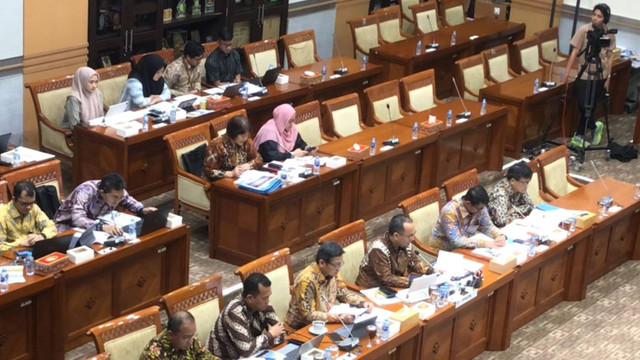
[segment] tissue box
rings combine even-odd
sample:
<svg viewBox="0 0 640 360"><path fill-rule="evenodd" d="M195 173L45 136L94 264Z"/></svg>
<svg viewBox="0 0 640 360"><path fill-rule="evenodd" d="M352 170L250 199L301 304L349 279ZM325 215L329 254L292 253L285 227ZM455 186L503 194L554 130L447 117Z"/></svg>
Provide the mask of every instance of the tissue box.
<svg viewBox="0 0 640 360"><path fill-rule="evenodd" d="M351 160L359 160L363 158L368 155L369 151L369 146L363 145L358 144L360 148L359 150L356 150L353 146L347 150L347 158Z"/></svg>
<svg viewBox="0 0 640 360"><path fill-rule="evenodd" d="M284 74L279 74L275 82L277 83L275 84L287 84L289 81L289 76Z"/></svg>
<svg viewBox="0 0 640 360"><path fill-rule="evenodd" d="M77 264L84 262L93 258L94 256L94 250L87 246L81 246L76 248L68 250L67 255L72 263Z"/></svg>
<svg viewBox="0 0 640 360"><path fill-rule="evenodd" d="M134 122L129 122L127 123L120 124L116 126L115 126L117 135L125 138L133 136L138 134L139 130L141 127L140 126L136 126L136 124L139 125L138 123L134 124Z"/></svg>
<svg viewBox="0 0 640 360"><path fill-rule="evenodd" d="M436 309L434 305L423 301L414 305L412 308L418 312L418 316L420 320L425 320L430 316L434 314Z"/></svg>
<svg viewBox="0 0 640 360"><path fill-rule="evenodd" d="M492 259L489 264L489 270L497 273L501 274L514 268L517 264L517 257L510 255L503 255Z"/></svg>
<svg viewBox="0 0 640 360"><path fill-rule="evenodd" d="M587 212L589 213L580 216L576 218L576 227L583 229L587 228L594 224L596 220L596 214L595 214L591 212Z"/></svg>
<svg viewBox="0 0 640 360"><path fill-rule="evenodd" d="M178 215L171 213L170 212L167 216L167 220L166 225L167 228L174 228L180 226L182 223L182 217Z"/></svg>
<svg viewBox="0 0 640 360"><path fill-rule="evenodd" d="M430 123L427 121L421 123L419 127L419 130L421 133L430 134L436 133L442 129L443 125L442 121L438 120L437 119L434 123Z"/></svg>
<svg viewBox="0 0 640 360"><path fill-rule="evenodd" d="M57 272L67 266L71 264L71 262L68 256L64 254L58 252L54 252L50 254L41 258L35 260L35 272L40 275L45 275Z"/></svg>
<svg viewBox="0 0 640 360"><path fill-rule="evenodd" d="M304 74L300 76L300 80L301 84L312 85L310 84L315 84L321 82L322 78L322 75L316 73L315 75L311 76L304 75Z"/></svg>
<svg viewBox="0 0 640 360"><path fill-rule="evenodd" d="M302 354L301 353L300 360L314 360L314 355L318 354L323 355L324 355L324 352L322 350L315 348L314 348Z"/></svg>
<svg viewBox="0 0 640 360"><path fill-rule="evenodd" d="M390 319L396 321L400 323L400 331L413 325L417 323L419 319L419 314L417 310L410 308L406 307L400 310L399 310L390 316Z"/></svg>
<svg viewBox="0 0 640 360"><path fill-rule="evenodd" d="M219 99L215 99L211 97L207 98L206 105L206 109L208 110L212 110L217 111L231 106L230 98L229 98L225 96L221 96Z"/></svg>
<svg viewBox="0 0 640 360"><path fill-rule="evenodd" d="M346 165L346 163L347 159L343 157L339 156L332 156L332 157L326 159L326 166L333 169Z"/></svg>

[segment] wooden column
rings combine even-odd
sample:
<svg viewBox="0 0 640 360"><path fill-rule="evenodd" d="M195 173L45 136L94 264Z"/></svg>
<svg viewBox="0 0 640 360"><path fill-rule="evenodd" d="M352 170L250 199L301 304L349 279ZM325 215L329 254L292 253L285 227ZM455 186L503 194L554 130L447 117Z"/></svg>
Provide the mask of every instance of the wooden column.
<svg viewBox="0 0 640 360"><path fill-rule="evenodd" d="M349 19L366 16L368 15L369 0L336 0L336 10L335 29L334 31L337 44L333 47L333 57L338 56L353 57L353 46L351 32L349 25L345 22ZM339 46L339 53L336 51L335 46Z"/></svg>

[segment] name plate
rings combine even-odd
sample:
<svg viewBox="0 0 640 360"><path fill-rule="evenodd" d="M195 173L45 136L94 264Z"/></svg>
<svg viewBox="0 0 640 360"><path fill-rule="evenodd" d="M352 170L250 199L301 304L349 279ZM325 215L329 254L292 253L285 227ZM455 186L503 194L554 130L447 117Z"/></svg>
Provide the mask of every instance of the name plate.
<svg viewBox="0 0 640 360"><path fill-rule="evenodd" d="M477 289L469 288L470 287L465 287L466 291L467 289L467 294L464 295L456 294L455 300L453 301L455 304L455 308L457 308L476 297L477 297Z"/></svg>

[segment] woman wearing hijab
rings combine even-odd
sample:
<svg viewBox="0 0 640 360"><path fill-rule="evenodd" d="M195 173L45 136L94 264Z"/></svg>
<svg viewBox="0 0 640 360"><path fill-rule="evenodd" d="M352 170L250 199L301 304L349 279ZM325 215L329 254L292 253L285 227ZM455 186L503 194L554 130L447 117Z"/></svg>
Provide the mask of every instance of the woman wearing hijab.
<svg viewBox="0 0 640 360"><path fill-rule="evenodd" d="M119 102L127 102L127 110L155 104L167 100L171 99L171 93L162 76L166 65L163 59L158 54L148 54L141 58L138 63L134 66L126 82L122 93Z"/></svg>
<svg viewBox="0 0 640 360"><path fill-rule="evenodd" d="M290 158L304 156L308 154L307 145L301 137L294 122L296 113L293 107L288 104L283 104L276 107L273 112L273 118L264 124L260 129L254 140L254 145L266 163L275 160L284 160Z"/></svg>
<svg viewBox="0 0 640 360"><path fill-rule="evenodd" d="M61 126L72 131L75 125L88 126L89 120L104 116L104 109L102 96L101 92L98 88L99 76L95 70L89 67L81 67L75 73L72 83L71 92L67 98L65 105L65 111Z"/></svg>

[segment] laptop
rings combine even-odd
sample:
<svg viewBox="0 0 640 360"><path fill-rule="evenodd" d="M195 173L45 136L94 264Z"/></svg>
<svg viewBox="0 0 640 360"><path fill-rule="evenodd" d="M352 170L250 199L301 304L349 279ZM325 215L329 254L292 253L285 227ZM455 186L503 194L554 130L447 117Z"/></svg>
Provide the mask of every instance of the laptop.
<svg viewBox="0 0 640 360"><path fill-rule="evenodd" d="M169 208L162 209L157 210L142 216L142 226L137 226L136 230L137 236L142 236L157 230L165 227L166 225L168 214L171 209Z"/></svg>
<svg viewBox="0 0 640 360"><path fill-rule="evenodd" d="M277 67L267 70L265 73L261 78L255 77L249 81L257 86L261 86L265 87L267 86L275 83L281 70L281 67Z"/></svg>
<svg viewBox="0 0 640 360"><path fill-rule="evenodd" d="M197 98L195 97L190 99L182 101L178 106L180 108L186 111L187 112L191 112L196 110L193 106L193 104Z"/></svg>
<svg viewBox="0 0 640 360"><path fill-rule="evenodd" d="M32 254L35 260L48 255L54 252L59 252L65 254L67 250L80 246L85 245L87 246L91 244L95 241L95 237L94 232L96 225L94 225L87 229L79 236L75 236L75 234L63 235L52 238L39 241L35 243L32 249Z"/></svg>
<svg viewBox="0 0 640 360"><path fill-rule="evenodd" d="M8 144L11 137L12 133L5 133L7 134L0 135L0 153L3 153L7 151L8 149Z"/></svg>
<svg viewBox="0 0 640 360"><path fill-rule="evenodd" d="M322 334L317 336L306 342L300 346L297 346L290 343L279 351L278 352L285 355L284 360L297 360L301 358L301 355L309 351L314 348L319 348L323 340L324 334Z"/></svg>
<svg viewBox="0 0 640 360"><path fill-rule="evenodd" d="M123 103L118 103L110 106L106 114L105 113L105 118L113 116L118 115L125 112L128 103L126 102L121 102Z"/></svg>
<svg viewBox="0 0 640 360"><path fill-rule="evenodd" d="M415 303L429 298L429 286L436 284L437 280L438 274L435 273L430 275L424 275L413 279L409 288L400 290L395 296L400 299L409 303Z"/></svg>
<svg viewBox="0 0 640 360"><path fill-rule="evenodd" d="M349 332L354 336L352 337L360 339L367 337L366 329L368 325L374 325L377 318L377 316L369 314L362 315L363 316L368 316L365 320L357 322L353 324L349 324L338 329L333 332L336 333L346 338L350 337Z"/></svg>
<svg viewBox="0 0 640 360"><path fill-rule="evenodd" d="M239 84L235 84L227 86L222 94L224 96L230 98L232 98L239 95L240 94L240 90L242 86L242 83L237 83Z"/></svg>

